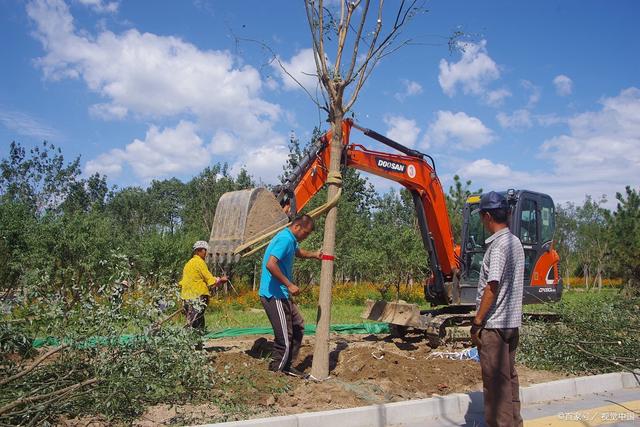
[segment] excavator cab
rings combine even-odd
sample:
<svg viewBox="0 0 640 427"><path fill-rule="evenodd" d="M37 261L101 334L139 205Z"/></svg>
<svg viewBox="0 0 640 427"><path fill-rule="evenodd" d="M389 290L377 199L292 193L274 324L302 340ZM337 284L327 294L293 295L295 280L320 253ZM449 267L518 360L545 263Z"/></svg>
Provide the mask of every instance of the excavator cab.
<svg viewBox="0 0 640 427"><path fill-rule="evenodd" d="M560 300L562 292L562 285L558 270L558 255L553 248L553 237L555 230L555 206L550 196L532 191L511 189L500 193L507 198L511 211L509 226L511 232L521 240L525 255L524 302L526 304ZM482 225L479 212L474 212L479 204L481 195L473 195L468 198L463 211L463 227L461 239L461 254L463 266L463 276L460 283L461 304L475 302L476 290L483 258L486 250L485 241L489 235Z"/></svg>

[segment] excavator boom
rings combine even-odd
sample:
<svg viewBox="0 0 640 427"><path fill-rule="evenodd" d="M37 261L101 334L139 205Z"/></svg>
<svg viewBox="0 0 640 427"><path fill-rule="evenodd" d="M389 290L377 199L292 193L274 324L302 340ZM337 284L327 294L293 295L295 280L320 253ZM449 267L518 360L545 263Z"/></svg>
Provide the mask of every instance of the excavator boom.
<svg viewBox="0 0 640 427"><path fill-rule="evenodd" d="M448 291L446 284L454 280L460 268L446 206L445 195L435 170L435 164L430 156L404 146L374 131L358 126L351 119L343 120L343 139L342 162L347 166L398 182L412 193L423 242L434 274L432 287L434 303L447 304L455 301L455 295ZM210 240L211 254L216 263L233 262L243 254L255 252L257 242L262 237L266 239L285 226L287 216L291 218L304 208L311 198L321 190L329 178L328 165L330 161L329 141L333 135L328 131L316 141L298 166L274 192L270 198L266 190L257 194L249 190L227 193L221 198L217 208ZM368 136L402 153L398 154L371 150L359 144L350 144L351 128L355 128ZM278 209L287 215L276 215Z"/></svg>
<svg viewBox="0 0 640 427"><path fill-rule="evenodd" d="M412 194L421 237L431 265L432 276L425 286L425 299L435 306L445 306L431 310L421 310L417 305L401 302L371 301L363 314L365 318L392 323L397 333L413 327L424 331L432 346L436 346L444 340L448 326L470 325L475 298L477 279L473 277L477 273L485 249L482 225L478 218L472 218L471 209L474 202L470 198L465 206L463 230L463 249L455 245L446 205L446 197L436 171L434 160L428 155L404 146L374 131L361 127L348 119L342 122L343 145L341 162L344 166L354 168L400 183ZM229 264L257 251L267 244L268 238L286 226L328 182L339 182L339 177L329 174L331 132L327 132L315 141L292 173L272 191L262 188L227 193L221 197L217 207L210 242L212 260L218 264ZM553 218L553 202L549 196L539 193L510 190L507 194L513 203L511 223L512 232L520 237L533 270L525 274L526 293L540 302L551 294L558 300L562 291L557 272L558 257L551 240L535 240L535 236L552 236L554 227ZM353 127L367 136L399 152L375 151L349 141ZM340 191L332 200L308 213L313 217L321 216L339 201Z"/></svg>

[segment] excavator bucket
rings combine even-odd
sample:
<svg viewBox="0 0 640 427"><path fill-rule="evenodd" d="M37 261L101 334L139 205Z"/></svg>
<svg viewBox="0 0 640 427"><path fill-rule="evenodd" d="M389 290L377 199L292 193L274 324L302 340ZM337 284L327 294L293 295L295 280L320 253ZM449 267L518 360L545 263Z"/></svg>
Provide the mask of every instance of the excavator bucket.
<svg viewBox="0 0 640 427"><path fill-rule="evenodd" d="M419 307L415 304L407 303L401 300L393 302L366 300L366 306L364 311L361 316L362 318L375 321L389 323L395 325L418 327L418 328L423 326Z"/></svg>
<svg viewBox="0 0 640 427"><path fill-rule="evenodd" d="M239 260L241 255L236 249L250 241L288 223L289 219L271 191L265 188L255 188L251 189L229 192L222 195L217 205L209 242L212 261L217 264L230 264Z"/></svg>

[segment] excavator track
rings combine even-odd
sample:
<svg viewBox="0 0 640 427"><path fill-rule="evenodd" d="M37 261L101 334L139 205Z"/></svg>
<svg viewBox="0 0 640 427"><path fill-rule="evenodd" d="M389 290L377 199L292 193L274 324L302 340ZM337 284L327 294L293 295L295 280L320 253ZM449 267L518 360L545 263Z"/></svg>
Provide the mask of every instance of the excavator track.
<svg viewBox="0 0 640 427"><path fill-rule="evenodd" d="M399 301L391 302L367 300L365 309L362 315L365 319L389 323L391 334L398 337L402 337L411 330L418 330L423 334L432 348L456 342L470 343L470 327L475 314L475 307L471 305L453 305L431 310L420 310L417 305ZM556 322L560 320L560 316L556 313L544 312L526 312L522 315L529 320Z"/></svg>

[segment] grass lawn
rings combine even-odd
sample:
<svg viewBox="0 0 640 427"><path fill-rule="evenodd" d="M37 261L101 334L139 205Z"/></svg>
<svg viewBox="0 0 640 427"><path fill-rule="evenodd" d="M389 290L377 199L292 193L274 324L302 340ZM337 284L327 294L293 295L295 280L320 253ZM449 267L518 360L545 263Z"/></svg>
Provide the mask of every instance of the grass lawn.
<svg viewBox="0 0 640 427"><path fill-rule="evenodd" d="M620 292L619 289L611 288L604 288L600 291L594 290L587 291L581 288L576 289L564 290L560 302L556 302L540 304L531 304L524 306L524 311L533 313L538 312L557 312L560 308L560 303L565 307L573 307L578 309L585 304L590 302L613 297Z"/></svg>
<svg viewBox="0 0 640 427"><path fill-rule="evenodd" d="M251 327L266 327L271 326L264 311L260 308L245 309L223 308L222 309L208 310L206 317L206 324L209 331L228 328ZM332 305L331 324L351 324L369 322L360 316L364 309L364 305L357 305L341 304L340 303ZM306 324L316 324L316 307L308 306L304 306L300 308ZM184 323L184 317L177 322Z"/></svg>
<svg viewBox="0 0 640 427"><path fill-rule="evenodd" d="M231 328L266 327L271 326L262 308L219 307L209 307L206 314L206 324L209 331ZM332 305L331 324L355 324L369 321L360 318L365 306L338 302ZM563 293L562 300L565 306L579 307L591 301L617 293L616 289L604 289L600 292L594 291L570 290ZM558 303L549 303L547 304L537 304L525 306L525 311L532 312L558 311ZM301 308L305 323L313 325L316 321L316 306L302 306ZM184 315L174 320L174 324L185 324ZM426 303L420 308L428 308Z"/></svg>

